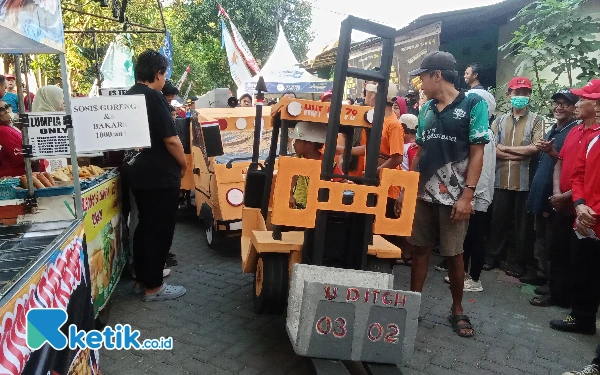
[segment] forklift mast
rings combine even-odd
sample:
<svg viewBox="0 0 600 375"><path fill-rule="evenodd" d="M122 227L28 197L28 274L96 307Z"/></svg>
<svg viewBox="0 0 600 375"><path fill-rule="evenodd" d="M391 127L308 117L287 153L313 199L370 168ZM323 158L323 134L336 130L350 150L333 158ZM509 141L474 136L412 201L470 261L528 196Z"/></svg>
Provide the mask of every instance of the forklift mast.
<svg viewBox="0 0 600 375"><path fill-rule="evenodd" d="M327 128L327 136L322 165L321 180L329 180L346 176L333 175L333 170L338 134L340 130L340 119L346 79L350 77L371 81L378 83L374 113L370 136L368 142L364 177L352 181L368 185L379 185L377 174L377 163L382 132L386 101L391 70L396 30L390 27L373 23L353 16L348 16L341 24L340 36L338 45L337 58L334 73L333 88L329 120ZM352 30L357 30L380 37L382 42L381 66L379 71L360 69L348 66L351 42ZM344 160L350 159L345 157Z"/></svg>

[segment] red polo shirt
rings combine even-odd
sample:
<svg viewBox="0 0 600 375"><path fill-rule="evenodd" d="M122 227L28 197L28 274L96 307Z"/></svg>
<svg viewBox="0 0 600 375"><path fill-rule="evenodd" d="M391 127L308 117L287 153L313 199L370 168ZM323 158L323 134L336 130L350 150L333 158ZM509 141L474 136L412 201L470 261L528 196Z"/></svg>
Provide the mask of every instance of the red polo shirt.
<svg viewBox="0 0 600 375"><path fill-rule="evenodd" d="M572 190L571 178L577 157L580 152L586 145L586 140L600 133L600 125L597 124L587 129L586 130L583 124L572 129L567 136L563 146L559 155L562 160L562 167L560 179L560 189L562 193Z"/></svg>
<svg viewBox="0 0 600 375"><path fill-rule="evenodd" d="M581 201L599 215L600 213L600 189L597 188L600 186L600 133L586 139L576 159L572 175L573 202ZM592 228L597 235L600 235L600 215L595 216L599 219Z"/></svg>

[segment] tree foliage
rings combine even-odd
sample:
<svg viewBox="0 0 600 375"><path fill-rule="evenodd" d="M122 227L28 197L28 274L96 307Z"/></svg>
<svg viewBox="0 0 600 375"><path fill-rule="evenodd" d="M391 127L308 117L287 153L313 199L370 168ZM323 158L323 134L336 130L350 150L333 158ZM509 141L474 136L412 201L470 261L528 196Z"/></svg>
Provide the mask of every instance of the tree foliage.
<svg viewBox="0 0 600 375"><path fill-rule="evenodd" d="M218 87L235 87L230 75L225 51L221 47L221 28L218 13L219 2L226 10L260 65L265 63L271 52L277 39L278 25L281 24L294 53L300 61L304 58L308 49L308 44L312 39L311 27L312 17L310 4L305 0L196 0L192 1L176 0L166 12L168 27L172 33L174 52L174 77L175 81L187 66L191 66L191 78L194 82L193 92L202 93Z"/></svg>
<svg viewBox="0 0 600 375"><path fill-rule="evenodd" d="M570 87L581 85L600 73L598 58L593 55L600 49L600 42L596 40L596 34L600 29L600 23L589 16L582 16L581 10L583 5L590 0L538 0L520 10L514 19L520 19L524 24L513 33L513 38L499 49L510 53L505 57L513 57L520 62L515 74L521 75L526 69L533 72L534 98L533 102L543 111L548 109L548 98L560 88L560 81L566 78ZM542 73L547 68L555 75L550 79L543 78Z"/></svg>

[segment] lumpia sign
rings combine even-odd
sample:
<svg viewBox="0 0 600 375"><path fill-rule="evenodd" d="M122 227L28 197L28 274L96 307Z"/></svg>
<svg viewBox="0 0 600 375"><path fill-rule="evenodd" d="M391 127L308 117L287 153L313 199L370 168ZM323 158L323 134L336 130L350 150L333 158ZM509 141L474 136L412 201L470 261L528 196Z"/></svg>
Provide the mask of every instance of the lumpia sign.
<svg viewBox="0 0 600 375"><path fill-rule="evenodd" d="M90 152L150 147L151 145L145 99L143 95L131 95L127 96L115 96L88 98L72 98L72 116L77 152Z"/></svg>
<svg viewBox="0 0 600 375"><path fill-rule="evenodd" d="M29 143L31 144L34 157L44 157L67 156L70 154L68 131L67 127L64 122L65 112L59 112L51 113L45 112L38 113L28 113L28 127Z"/></svg>

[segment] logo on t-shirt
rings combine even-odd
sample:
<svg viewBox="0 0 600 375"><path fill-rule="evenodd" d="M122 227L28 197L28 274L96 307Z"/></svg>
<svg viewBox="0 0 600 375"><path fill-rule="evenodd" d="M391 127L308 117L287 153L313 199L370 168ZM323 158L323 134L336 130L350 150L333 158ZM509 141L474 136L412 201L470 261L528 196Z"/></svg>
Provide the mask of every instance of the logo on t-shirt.
<svg viewBox="0 0 600 375"><path fill-rule="evenodd" d="M456 120L464 119L462 118L466 117L467 113L463 110L459 108L457 108L453 110L454 118Z"/></svg>

